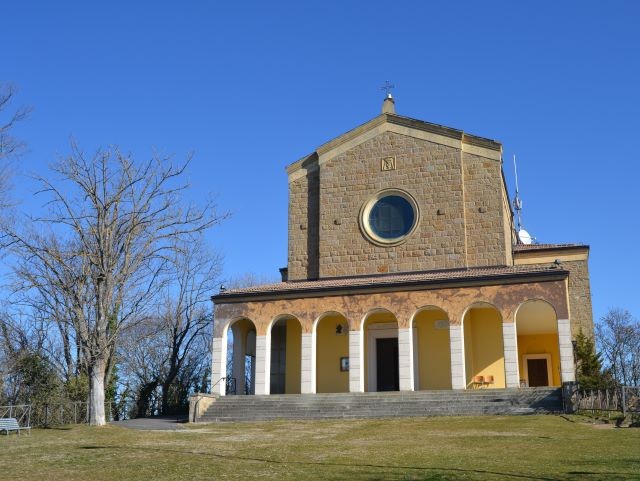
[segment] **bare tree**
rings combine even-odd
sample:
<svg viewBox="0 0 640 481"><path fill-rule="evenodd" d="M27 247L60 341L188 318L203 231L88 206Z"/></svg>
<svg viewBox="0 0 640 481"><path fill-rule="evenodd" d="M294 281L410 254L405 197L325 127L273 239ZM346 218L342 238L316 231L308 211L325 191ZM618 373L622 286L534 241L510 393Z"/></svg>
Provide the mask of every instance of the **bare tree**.
<svg viewBox="0 0 640 481"><path fill-rule="evenodd" d="M157 396L156 387L161 391L158 410L164 414L180 411L187 405L188 391L203 378L209 365L212 319L210 296L219 275L221 262L219 257L211 253L204 244L204 239L200 238L191 243L176 243L167 270L169 277L157 299L157 307L147 320L128 334L122 350L127 350L121 357L124 370L131 388L129 392L134 399L139 416L151 412L150 408Z"/></svg>
<svg viewBox="0 0 640 481"><path fill-rule="evenodd" d="M629 311L617 308L609 310L596 327L596 337L600 353L603 357L604 365L617 385L640 386L640 322L633 317Z"/></svg>
<svg viewBox="0 0 640 481"><path fill-rule="evenodd" d="M212 327L212 310L210 304L210 296L218 280L221 268L220 258L209 251L205 246L202 238L197 242L187 245L183 243L176 246L171 262L172 281L168 283L158 316L163 335L166 341L166 354L161 385L162 389L162 413L168 412L170 396L180 390L174 383L187 364L194 348L203 345L202 338Z"/></svg>
<svg viewBox="0 0 640 481"><path fill-rule="evenodd" d="M189 160L178 164L171 158L154 155L150 160L139 162L115 148L100 150L88 157L73 144L71 154L51 167L52 175L60 179L55 181L43 176L35 176L42 188L39 192L48 196L49 216L25 219L24 225L41 227L40 231L33 229L27 231L5 226L5 236L21 261L16 271L24 289L48 289L56 292L66 309L66 320L72 327L84 360L90 381L89 390L90 424L105 425L105 385L111 374L118 337L123 330L146 316L150 302L160 290L177 242L186 241L221 221L224 215L217 215L211 201L200 207L184 202L183 195L188 186L182 179Z"/></svg>
<svg viewBox="0 0 640 481"><path fill-rule="evenodd" d="M6 207L8 202L7 196L7 192L9 188L10 170L10 166L6 161L11 158L16 156L24 151L25 144L13 135L13 131L16 125L27 117L32 109L25 107L19 107L12 111L11 106L15 97L16 91L15 87L9 83L0 83L0 208Z"/></svg>

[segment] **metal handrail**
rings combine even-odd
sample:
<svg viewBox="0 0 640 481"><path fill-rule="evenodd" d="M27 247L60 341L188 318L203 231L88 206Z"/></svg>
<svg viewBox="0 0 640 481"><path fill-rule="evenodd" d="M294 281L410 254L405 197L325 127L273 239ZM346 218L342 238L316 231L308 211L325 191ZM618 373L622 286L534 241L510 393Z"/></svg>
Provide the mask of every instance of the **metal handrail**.
<svg viewBox="0 0 640 481"><path fill-rule="evenodd" d="M220 378L219 377L218 381L211 386L211 391L222 381L227 379L227 377L225 376Z"/></svg>

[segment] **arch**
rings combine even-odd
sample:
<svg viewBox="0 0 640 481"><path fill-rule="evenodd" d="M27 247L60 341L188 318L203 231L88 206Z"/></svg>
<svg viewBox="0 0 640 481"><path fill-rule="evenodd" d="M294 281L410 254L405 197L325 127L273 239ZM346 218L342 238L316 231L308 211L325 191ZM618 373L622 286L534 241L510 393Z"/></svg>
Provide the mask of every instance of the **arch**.
<svg viewBox="0 0 640 481"><path fill-rule="evenodd" d="M413 360L414 370L414 382L415 390L439 390L452 388L451 373L451 350L449 326L451 320L444 309L432 305L419 307L411 316L409 325L415 336Z"/></svg>
<svg viewBox="0 0 640 481"><path fill-rule="evenodd" d="M345 316L335 311L328 311L319 315L314 322L312 333L314 337L313 342L315 346L315 359L311 362L315 362L315 392L326 393L349 392L349 371L345 370L343 358L349 358L349 323Z"/></svg>
<svg viewBox="0 0 640 481"><path fill-rule="evenodd" d="M514 316L517 344L519 377L521 386L533 387L550 386L561 386L561 363L559 341L557 312L553 305L543 298L533 298L523 301L517 308Z"/></svg>
<svg viewBox="0 0 640 481"><path fill-rule="evenodd" d="M383 307L374 307L376 308L369 309L362 317L360 321L359 328L360 332L364 332L365 323L373 316L377 314L383 314L381 315L387 314L394 317L397 323L397 319L391 310Z"/></svg>
<svg viewBox="0 0 640 481"><path fill-rule="evenodd" d="M481 387L492 388L506 388L506 381L503 336L503 316L497 307L491 303L483 301L478 301L471 304L465 309L461 318L463 333L464 352L465 382L467 388Z"/></svg>
<svg viewBox="0 0 640 481"><path fill-rule="evenodd" d="M399 325L397 317L388 309L376 308L368 311L361 320L361 337L364 354L363 358L364 364L364 389L371 392L382 391L399 391L400 374L398 341L399 333Z"/></svg>
<svg viewBox="0 0 640 481"><path fill-rule="evenodd" d="M482 300L484 301L476 301L469 305L464 309L460 318L462 324L468 312L472 309L480 309L484 308L489 309L494 309L500 317L501 323L503 319L502 314L497 306L490 302Z"/></svg>
<svg viewBox="0 0 640 481"><path fill-rule="evenodd" d="M270 340L270 394L299 394L301 390L302 339L302 324L298 318L289 314L282 314L277 316L269 323L267 330Z"/></svg>
<svg viewBox="0 0 640 481"><path fill-rule="evenodd" d="M239 317L231 320L227 323L223 330L223 340L227 345L227 357L225 365L227 381L225 390L227 394L255 394L255 376L256 334L257 332L255 324L252 320L246 317Z"/></svg>
<svg viewBox="0 0 640 481"><path fill-rule="evenodd" d="M350 324L348 319L347 319L345 315L340 312L336 311L325 311L316 317L312 325L312 333L316 333L318 323L323 319L329 316L343 317L346 322L348 328L350 328Z"/></svg>
<svg viewBox="0 0 640 481"><path fill-rule="evenodd" d="M409 322L409 327L413 327L415 319L418 314L423 311L430 310L434 310L441 311L444 315L447 320L450 320L450 317L448 313L445 309L436 305L428 304L417 308L410 317Z"/></svg>

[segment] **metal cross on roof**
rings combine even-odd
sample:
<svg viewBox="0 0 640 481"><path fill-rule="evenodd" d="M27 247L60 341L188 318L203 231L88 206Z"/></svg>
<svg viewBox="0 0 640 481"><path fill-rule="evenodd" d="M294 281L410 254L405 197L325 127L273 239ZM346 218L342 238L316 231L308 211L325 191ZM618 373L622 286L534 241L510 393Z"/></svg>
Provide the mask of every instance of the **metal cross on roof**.
<svg viewBox="0 0 640 481"><path fill-rule="evenodd" d="M391 96L391 90L396 87L395 86L394 84L391 84L389 80L386 80L384 85L381 88L381 90L384 90L387 97Z"/></svg>

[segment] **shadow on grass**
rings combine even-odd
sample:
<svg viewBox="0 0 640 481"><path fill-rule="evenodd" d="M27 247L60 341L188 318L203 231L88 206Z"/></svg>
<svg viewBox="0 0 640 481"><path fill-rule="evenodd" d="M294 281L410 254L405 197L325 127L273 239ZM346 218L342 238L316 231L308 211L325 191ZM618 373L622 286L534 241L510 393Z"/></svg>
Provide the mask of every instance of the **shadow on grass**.
<svg viewBox="0 0 640 481"><path fill-rule="evenodd" d="M422 474L425 478L410 478L426 480L431 479L436 480L445 475L463 475L476 474L492 476L497 476L503 479L526 479L548 481L562 481L575 478L557 477L547 477L478 469L415 466L407 465L391 465L367 463L352 463L280 460L234 455L226 455L206 452L188 451L171 449L151 448L128 446L102 446L88 445L79 447L79 449L93 450L98 449L112 449L116 450L125 449L129 452L136 451L182 454L217 458L225 460L262 463L283 465L318 466L349 468L380 469L396 471L397 470L407 470L430 474ZM567 474L576 475L578 479L584 479L585 475L603 476L616 475L628 476L628 473L616 473L572 472ZM378 480L382 481L387 478L378 477L371 478L372 481Z"/></svg>

